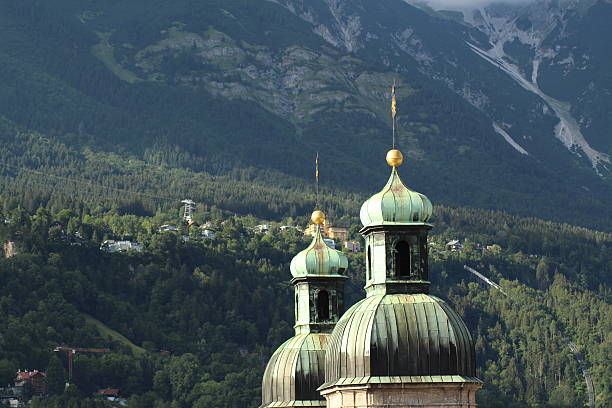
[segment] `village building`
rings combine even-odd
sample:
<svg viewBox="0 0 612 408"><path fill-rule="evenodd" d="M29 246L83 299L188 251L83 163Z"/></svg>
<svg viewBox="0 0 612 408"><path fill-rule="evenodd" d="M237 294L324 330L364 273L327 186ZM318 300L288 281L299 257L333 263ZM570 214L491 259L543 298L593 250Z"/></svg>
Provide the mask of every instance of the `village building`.
<svg viewBox="0 0 612 408"><path fill-rule="evenodd" d="M45 392L45 373L41 371L35 370L30 371L26 370L24 371L18 371L16 375L15 382L15 387L19 394L23 394L26 387L31 387L32 395L43 395Z"/></svg>
<svg viewBox="0 0 612 408"><path fill-rule="evenodd" d="M19 254L19 246L17 241L6 241L8 242L4 242L2 247L3 253L4 258L8 259Z"/></svg>
<svg viewBox="0 0 612 408"><path fill-rule="evenodd" d="M260 234L268 234L270 229L270 225L266 224L262 224L255 226L253 229L254 232Z"/></svg>
<svg viewBox="0 0 612 408"><path fill-rule="evenodd" d="M335 226L331 224L331 222L326 221L322 232L323 236L331 239L344 240L348 239L349 233L348 228L344 227ZM316 225L311 223L304 231L304 235L310 236L314 236L316 229Z"/></svg>
<svg viewBox="0 0 612 408"><path fill-rule="evenodd" d="M335 241L333 239L325 238L324 237L323 242L330 248L335 249L335 245L336 245Z"/></svg>
<svg viewBox="0 0 612 408"><path fill-rule="evenodd" d="M164 224L158 228L158 232L162 233L163 232L177 232L178 230L179 229L175 226L170 224Z"/></svg>
<svg viewBox="0 0 612 408"><path fill-rule="evenodd" d="M201 237L206 240L215 240L216 238L216 232L210 229L201 229Z"/></svg>
<svg viewBox="0 0 612 408"><path fill-rule="evenodd" d="M140 252L144 249L143 245L137 242L127 241L106 240L101 244L100 250L113 253L116 252L122 252L135 251Z"/></svg>
<svg viewBox="0 0 612 408"><path fill-rule="evenodd" d="M452 252L459 252L463 250L464 249L464 245L458 240L452 240L446 243L446 249Z"/></svg>
<svg viewBox="0 0 612 408"><path fill-rule="evenodd" d="M284 225L279 227L281 231L294 230L301 232L302 232L301 229L295 226Z"/></svg>
<svg viewBox="0 0 612 408"><path fill-rule="evenodd" d="M361 245L359 242L355 241L345 241L342 246L350 251L348 252L357 253L361 251Z"/></svg>

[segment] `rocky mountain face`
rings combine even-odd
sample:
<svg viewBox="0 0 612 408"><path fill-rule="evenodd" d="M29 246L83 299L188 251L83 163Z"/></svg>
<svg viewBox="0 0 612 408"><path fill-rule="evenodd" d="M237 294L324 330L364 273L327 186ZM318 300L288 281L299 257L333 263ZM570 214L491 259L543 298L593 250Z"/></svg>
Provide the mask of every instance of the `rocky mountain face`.
<svg viewBox="0 0 612 408"><path fill-rule="evenodd" d="M548 161L560 160L547 154L555 143L553 136L572 154L604 179L610 181L611 126L610 117L600 105L611 107L609 70L612 52L602 44L602 38L611 38L612 3L592 0L580 1L576 0L556 1L542 0L509 4L504 2L479 6L456 6L457 2L437 2L408 1L424 13L405 8L393 1L370 2L334 0L304 3L298 0L279 1L279 3L313 25L313 30L331 44L353 53L363 51L376 53L383 64L393 70L406 71L406 65L414 65L421 73L445 85L490 118L493 130L501 136L519 153ZM408 63L401 57L411 57Z"/></svg>
<svg viewBox="0 0 612 408"><path fill-rule="evenodd" d="M542 115L552 115L556 122L553 133L569 151L589 162L597 173L604 178L609 178L611 150L612 146L610 114L612 84L609 73L612 61L612 51L604 43L604 38L612 38L612 6L611 2L592 0L538 0L518 3L501 2L478 6L458 6L451 3L412 3L430 11L432 6L440 16L452 17L461 23L474 28L487 37L487 44L480 45L468 38L464 39L467 45L478 55L514 80L521 87L539 98L543 103ZM510 122L504 126L510 133L513 126ZM517 134L519 143L528 136Z"/></svg>
<svg viewBox="0 0 612 408"><path fill-rule="evenodd" d="M197 2L62 0L50 5L31 0L0 4L0 23L7 28L0 42L1 73L6 80L0 86L0 118L78 149L73 140L87 139L88 147L133 156L148 162L222 175L234 168L273 183L311 177L311 160L317 150L322 152L322 162L333 166L326 180L347 191L368 192L385 164L373 160L384 155L390 143L389 86L396 81L399 95L398 143L408 156L411 184L417 189L426 184L433 200L439 203L501 209L576 222L572 214L601 213L612 201L610 117L610 52L605 40L612 8L610 2L538 1L512 6L501 4L450 10L445 5L399 0L209 0ZM583 198L570 209L562 202L578 190Z"/></svg>

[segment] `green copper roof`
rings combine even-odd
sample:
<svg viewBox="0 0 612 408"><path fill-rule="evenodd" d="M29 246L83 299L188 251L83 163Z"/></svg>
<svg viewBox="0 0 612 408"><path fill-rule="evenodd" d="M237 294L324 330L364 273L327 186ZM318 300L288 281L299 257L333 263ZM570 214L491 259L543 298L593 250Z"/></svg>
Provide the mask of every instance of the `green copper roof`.
<svg viewBox="0 0 612 408"><path fill-rule="evenodd" d="M310 245L304 250L299 253L292 259L290 267L291 272L294 278L305 276L323 276L327 277L334 276L341 277L349 265L346 255L340 251L328 247L323 239L320 229L318 228Z"/></svg>
<svg viewBox="0 0 612 408"><path fill-rule="evenodd" d="M312 333L308 334L300 334L290 339L280 346L270 359L265 371L262 384L262 404L260 408L283 407L325 407L325 400L316 389L324 382L325 348L329 334Z"/></svg>
<svg viewBox="0 0 612 408"><path fill-rule="evenodd" d="M423 294L391 294L371 296L359 302L343 315L330 336L326 350L325 383L321 388L344 384L366 384L375 381L390 381L394 378L399 382L477 382L475 368L475 353L473 341L462 319L443 301L436 297Z"/></svg>
<svg viewBox="0 0 612 408"><path fill-rule="evenodd" d="M407 188L403 183L396 169L397 168L393 168L391 175L386 185L381 191L370 198L362 205L360 213L361 221L364 227L375 225L409 224L420 223L426 223L430 218L432 214L432 205L429 199L424 195Z"/></svg>

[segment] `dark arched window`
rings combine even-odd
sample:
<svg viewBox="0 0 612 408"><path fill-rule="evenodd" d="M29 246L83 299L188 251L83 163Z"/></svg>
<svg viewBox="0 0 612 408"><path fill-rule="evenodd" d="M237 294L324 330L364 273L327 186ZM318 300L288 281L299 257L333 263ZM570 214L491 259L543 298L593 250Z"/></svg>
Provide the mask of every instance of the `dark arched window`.
<svg viewBox="0 0 612 408"><path fill-rule="evenodd" d="M367 280L370 280L371 278L371 248L368 244L367 253L367 266L366 270L367 276Z"/></svg>
<svg viewBox="0 0 612 408"><path fill-rule="evenodd" d="M316 302L317 310L317 320L322 321L329 320L330 316L329 298L328 291L322 290L318 293Z"/></svg>
<svg viewBox="0 0 612 408"><path fill-rule="evenodd" d="M395 272L397 277L401 279L408 279L410 275L410 268L411 264L410 253L410 246L406 241L402 241L396 244L395 251Z"/></svg>

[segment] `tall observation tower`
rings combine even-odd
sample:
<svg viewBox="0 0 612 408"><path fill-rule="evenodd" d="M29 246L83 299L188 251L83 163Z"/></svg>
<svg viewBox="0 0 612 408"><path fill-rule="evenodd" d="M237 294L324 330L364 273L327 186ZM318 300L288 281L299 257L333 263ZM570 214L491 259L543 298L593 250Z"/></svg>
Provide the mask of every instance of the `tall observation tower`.
<svg viewBox="0 0 612 408"><path fill-rule="evenodd" d="M195 210L196 204L195 202L189 199L185 199L180 202L184 204L184 213L183 217L185 221L190 222L193 220L193 214Z"/></svg>

